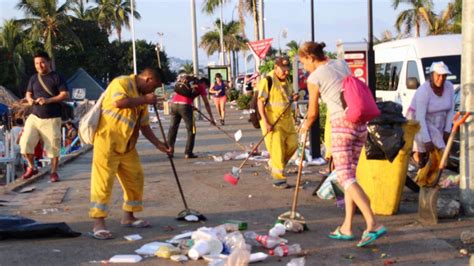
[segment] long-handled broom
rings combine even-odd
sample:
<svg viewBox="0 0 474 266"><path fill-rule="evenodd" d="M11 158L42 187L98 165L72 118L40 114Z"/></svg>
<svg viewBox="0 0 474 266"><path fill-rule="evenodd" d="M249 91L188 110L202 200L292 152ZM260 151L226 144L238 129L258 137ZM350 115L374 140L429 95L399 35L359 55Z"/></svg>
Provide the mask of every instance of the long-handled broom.
<svg viewBox="0 0 474 266"><path fill-rule="evenodd" d="M240 178L240 174L241 170L248 160L249 160L250 156L248 156L240 165L239 167L232 167L232 168L231 172L225 174L224 176L224 180L233 185L237 184ZM253 148L250 154L254 154L257 149L264 140L265 138L271 131L267 131ZM278 122L279 122L283 115L289 109L291 105L291 102L287 104L287 105L283 111L278 117L275 122L270 126L272 126L272 130Z"/></svg>
<svg viewBox="0 0 474 266"><path fill-rule="evenodd" d="M198 220L194 222L200 221L204 221L208 219L207 218L199 212L195 210L190 209L187 204L176 170L173 159L171 154L168 154L168 156L172 169L175 178L180 194L182 201L184 205L185 209L178 213L177 218L175 219L182 220L191 221L195 221L191 219L187 219L185 218L192 215L197 216ZM154 109L159 125L161 133L163 137L164 142L167 147L169 147L163 127L161 121L160 116L157 110L156 104L152 106L154 107Z"/></svg>
<svg viewBox="0 0 474 266"><path fill-rule="evenodd" d="M232 137L229 133L216 124L209 118L205 115L198 109L195 106L193 109L208 121L212 123L216 128L222 132L230 139L236 143L243 151L247 151L248 150L244 145L239 142L240 138L238 140L236 137Z"/></svg>
<svg viewBox="0 0 474 266"><path fill-rule="evenodd" d="M298 172L296 180L296 184L295 191L293 197L292 206L291 210L282 214L278 218L277 223L281 223L286 225L287 222L290 222L290 226L292 231L302 231L308 229L304 218L301 214L296 211L298 198L300 187L302 174L303 164L305 152L305 146L307 138L307 131L303 132L303 137L301 145L302 151L299 165L298 166ZM296 229L301 227L301 230Z"/></svg>

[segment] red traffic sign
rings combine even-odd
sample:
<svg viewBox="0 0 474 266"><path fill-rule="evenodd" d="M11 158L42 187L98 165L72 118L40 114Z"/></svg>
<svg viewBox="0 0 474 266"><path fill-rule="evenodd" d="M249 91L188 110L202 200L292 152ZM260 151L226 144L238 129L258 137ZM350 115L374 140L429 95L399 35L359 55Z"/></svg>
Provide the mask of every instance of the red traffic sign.
<svg viewBox="0 0 474 266"><path fill-rule="evenodd" d="M273 38L270 38L266 39L257 41L249 42L247 44L251 50L255 55L261 59L265 58L266 55L271 46L271 45Z"/></svg>

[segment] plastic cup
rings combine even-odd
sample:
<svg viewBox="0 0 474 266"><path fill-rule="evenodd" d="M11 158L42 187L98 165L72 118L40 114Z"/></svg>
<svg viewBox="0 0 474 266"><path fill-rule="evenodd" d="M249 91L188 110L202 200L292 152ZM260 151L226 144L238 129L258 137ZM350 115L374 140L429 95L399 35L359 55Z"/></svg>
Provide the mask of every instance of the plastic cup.
<svg viewBox="0 0 474 266"><path fill-rule="evenodd" d="M204 255L210 254L212 255L216 255L221 253L223 249L223 245L222 244L219 240L215 239L210 239L212 240L200 240L196 242L190 250L189 249L188 256L193 260L197 260Z"/></svg>
<svg viewBox="0 0 474 266"><path fill-rule="evenodd" d="M239 180L239 178L238 177L231 174L232 173L228 173L224 175L224 180L229 183L233 185L237 185L237 184Z"/></svg>

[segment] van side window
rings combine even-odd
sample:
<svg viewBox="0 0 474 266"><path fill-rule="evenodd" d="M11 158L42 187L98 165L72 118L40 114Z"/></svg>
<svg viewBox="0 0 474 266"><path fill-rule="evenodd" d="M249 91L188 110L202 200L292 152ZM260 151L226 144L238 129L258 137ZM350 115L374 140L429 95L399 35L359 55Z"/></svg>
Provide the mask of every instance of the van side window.
<svg viewBox="0 0 474 266"><path fill-rule="evenodd" d="M376 64L376 89L379 90L393 91L397 89L402 66L404 62L392 62L386 63Z"/></svg>
<svg viewBox="0 0 474 266"><path fill-rule="evenodd" d="M408 61L407 66L407 82L406 80L407 88L410 89L416 89L419 87L420 83L419 73L418 70L417 65L415 61Z"/></svg>

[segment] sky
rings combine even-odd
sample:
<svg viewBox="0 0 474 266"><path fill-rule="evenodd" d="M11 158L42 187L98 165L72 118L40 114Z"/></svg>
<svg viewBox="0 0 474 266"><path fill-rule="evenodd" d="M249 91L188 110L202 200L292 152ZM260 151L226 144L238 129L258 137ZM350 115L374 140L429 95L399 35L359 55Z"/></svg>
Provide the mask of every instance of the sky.
<svg viewBox="0 0 474 266"><path fill-rule="evenodd" d="M141 19L135 22L135 33L136 39L143 39L155 43L160 41L157 31L163 33L163 46L168 55L184 59L192 59L192 48L191 7L190 0L135 0L137 10L141 15ZM367 5L367 0L314 0L315 28L315 41L325 41L327 51L335 51L336 41L340 39L344 42L358 42L367 39L368 32ZM273 47L277 49L280 45L283 50L289 41L294 40L300 43L311 40L311 33L310 0L265 0L265 38L273 38ZM408 7L402 3L397 10L392 9L391 0L373 0L373 31L375 36L381 36L383 31L389 30L396 35L394 25L397 15ZM214 15L206 15L201 11L203 0L196 0L196 17L198 41L205 32L206 27L212 27L219 14L218 10ZM0 0L0 20L2 24L5 19L22 18L24 14L15 8L18 0ZM238 20L237 0L230 0L225 3L223 15L224 21ZM208 57L203 49L198 49L199 65L206 65L210 62L218 62L218 54ZM253 19L247 15L246 24L246 33L249 39L253 39ZM447 5L448 0L435 0L435 11L443 10ZM122 39L132 39L130 30L124 30ZM282 32L286 30L287 34L285 39Z"/></svg>

